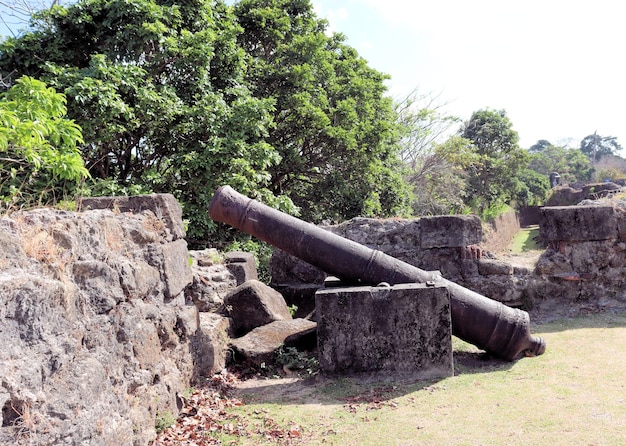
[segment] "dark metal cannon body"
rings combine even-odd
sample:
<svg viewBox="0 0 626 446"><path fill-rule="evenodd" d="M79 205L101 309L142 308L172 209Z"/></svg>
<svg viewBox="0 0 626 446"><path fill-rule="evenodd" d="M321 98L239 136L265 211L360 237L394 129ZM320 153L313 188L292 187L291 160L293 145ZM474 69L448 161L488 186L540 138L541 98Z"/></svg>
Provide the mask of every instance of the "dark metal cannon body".
<svg viewBox="0 0 626 446"><path fill-rule="evenodd" d="M419 282L433 282L447 287L451 297L451 314L453 334L500 358L512 361L524 356L537 356L545 352L545 341L530 334L530 322L528 313L519 309L512 308L442 278L438 272L428 272L376 250L374 250L269 207L238 193L228 186L222 186L215 193L209 206L209 215L215 221L226 223L260 239L325 271L347 281L373 285L383 282L392 284Z"/></svg>

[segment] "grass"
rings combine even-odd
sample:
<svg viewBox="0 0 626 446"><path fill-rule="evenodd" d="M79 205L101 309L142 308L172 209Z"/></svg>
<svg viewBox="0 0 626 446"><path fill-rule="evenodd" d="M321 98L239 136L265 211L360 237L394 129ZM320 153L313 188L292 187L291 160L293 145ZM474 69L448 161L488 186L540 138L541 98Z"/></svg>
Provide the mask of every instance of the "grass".
<svg viewBox="0 0 626 446"><path fill-rule="evenodd" d="M523 253L536 250L542 250L545 248L537 242L539 235L539 226L529 226L531 227L522 228L515 235L509 247L510 252L515 253Z"/></svg>
<svg viewBox="0 0 626 446"><path fill-rule="evenodd" d="M354 379L321 377L309 381L261 382L243 394L245 405L233 410L252 425L269 418L284 426L296 426L301 435L296 439L285 440L284 444L323 445L564 445L621 445L626 443L626 313L597 315L549 323L533 327L533 333L546 339L548 348L544 355L511 363L485 357L473 347L455 338L455 376L435 381L409 382L373 382ZM235 438L233 444L275 444L259 438Z"/></svg>

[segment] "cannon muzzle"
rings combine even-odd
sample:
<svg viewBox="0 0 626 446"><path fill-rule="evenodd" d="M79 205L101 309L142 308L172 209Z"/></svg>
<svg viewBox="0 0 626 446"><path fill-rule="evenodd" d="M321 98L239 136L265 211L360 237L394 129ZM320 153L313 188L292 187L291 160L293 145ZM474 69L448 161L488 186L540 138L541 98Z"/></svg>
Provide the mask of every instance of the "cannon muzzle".
<svg viewBox="0 0 626 446"><path fill-rule="evenodd" d="M226 223L260 239L323 270L327 273L349 281L370 284L385 282L392 284L420 282L433 282L447 287L451 297L452 334L500 358L511 361L527 356L541 355L545 350L545 342L541 338L530 335L530 322L528 312L513 308L488 298L441 277L439 273L428 272L392 257L380 251L374 250L269 207L238 193L228 186L222 186L215 193L209 206L209 215L215 221Z"/></svg>

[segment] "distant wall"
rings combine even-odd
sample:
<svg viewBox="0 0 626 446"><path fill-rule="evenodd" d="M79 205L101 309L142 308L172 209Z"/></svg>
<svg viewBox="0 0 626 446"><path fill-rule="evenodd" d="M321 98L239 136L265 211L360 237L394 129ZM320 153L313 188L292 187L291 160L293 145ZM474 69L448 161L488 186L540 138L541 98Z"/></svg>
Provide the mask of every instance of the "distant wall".
<svg viewBox="0 0 626 446"><path fill-rule="evenodd" d="M541 217L541 210L542 206L527 206L520 209L519 214L520 226L525 227L539 225Z"/></svg>
<svg viewBox="0 0 626 446"><path fill-rule="evenodd" d="M501 215L489 222L485 223L485 233L481 244L484 249L495 252L501 252L507 249L514 237L521 227L518 213L512 210Z"/></svg>
<svg viewBox="0 0 626 446"><path fill-rule="evenodd" d="M516 267L498 260L493 255L484 252L484 227L477 216L460 215L456 216L438 216L415 219L378 219L356 218L335 226L324 228L334 233L384 253L427 271L438 270L446 278L484 295L513 306L519 306L522 302L523 291L529 270ZM300 260L276 249L271 261L272 285L282 287L286 301L290 299L287 285L323 283L324 273ZM515 227L519 227L515 214L501 219L495 226L501 228L499 233L493 230L501 240L512 237Z"/></svg>

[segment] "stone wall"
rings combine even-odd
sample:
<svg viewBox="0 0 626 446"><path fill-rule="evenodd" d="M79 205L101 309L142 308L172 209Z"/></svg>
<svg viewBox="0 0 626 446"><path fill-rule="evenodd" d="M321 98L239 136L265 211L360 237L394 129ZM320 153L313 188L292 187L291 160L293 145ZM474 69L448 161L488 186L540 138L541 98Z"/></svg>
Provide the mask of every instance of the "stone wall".
<svg viewBox="0 0 626 446"><path fill-rule="evenodd" d="M482 247L487 251L498 252L502 252L506 250L515 235L521 229L519 214L515 211L512 210L502 214L491 221L485 223L485 235L481 242Z"/></svg>
<svg viewBox="0 0 626 446"><path fill-rule="evenodd" d="M534 318L549 319L608 309L626 309L626 200L602 199L583 201L579 206L545 207L541 209L540 236L548 246L538 259L535 267L511 263L512 256L494 255L483 250L485 246L479 231L479 223L467 217L446 216L407 220L397 219L383 220L358 218L326 229L390 255L425 270L439 270L445 278L497 301L528 310ZM278 250L272 258L272 276L274 284L284 294L287 301L302 307L304 312L312 310L307 305L316 289L322 286L326 274Z"/></svg>
<svg viewBox="0 0 626 446"><path fill-rule="evenodd" d="M211 335L217 325L225 332L224 319L200 312L184 292L193 279L178 203L170 195L103 202L88 201L83 203L84 212L70 212L48 209L18 212L0 219L0 344L0 444L84 444L147 445L155 436L155 422L158 417L178 414L178 395L194 382L198 382L224 365L225 348L214 346ZM221 276L229 273L222 266Z"/></svg>
<svg viewBox="0 0 626 446"><path fill-rule="evenodd" d="M426 271L438 270L447 279L458 283L491 298L513 306L523 305L524 297L524 290L530 271L526 268L516 267L497 259L482 247L483 231L480 219L472 215L446 216L425 217L418 219L378 219L356 218L338 225L326 227L329 231L362 244L372 249L378 250ZM271 260L272 285L281 290L289 303L304 307L310 298L302 297L301 292L312 294L309 288L302 289L303 284L322 284L326 275L321 271L277 249ZM299 290L296 284L301 284Z"/></svg>
<svg viewBox="0 0 626 446"><path fill-rule="evenodd" d="M540 226L540 234L543 240L547 242L548 247L537 262L532 280L528 287L528 296L535 310L553 317L568 316L582 312L626 308L626 200L585 200L579 206L546 207L542 208L542 220Z"/></svg>

